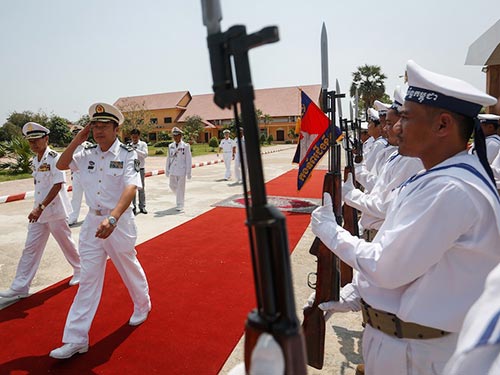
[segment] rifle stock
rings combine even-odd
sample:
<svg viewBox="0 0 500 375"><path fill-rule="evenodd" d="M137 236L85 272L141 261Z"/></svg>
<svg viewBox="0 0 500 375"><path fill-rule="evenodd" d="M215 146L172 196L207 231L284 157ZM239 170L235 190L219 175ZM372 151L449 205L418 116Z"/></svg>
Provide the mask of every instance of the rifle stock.
<svg viewBox="0 0 500 375"><path fill-rule="evenodd" d="M319 307L320 303L334 300L339 301L341 271L339 258L317 237L316 237L309 251L313 256L317 257L316 284L315 288L316 292L312 306L308 307L304 309L304 318L302 326L305 338L308 363L311 366L318 369L322 369L324 361L325 323L324 312ZM333 149L333 153L334 167L332 172L327 172L324 177L323 192L327 192L331 195L333 204L333 210L338 223L342 221L341 212L341 185L340 162L340 145L336 144Z"/></svg>

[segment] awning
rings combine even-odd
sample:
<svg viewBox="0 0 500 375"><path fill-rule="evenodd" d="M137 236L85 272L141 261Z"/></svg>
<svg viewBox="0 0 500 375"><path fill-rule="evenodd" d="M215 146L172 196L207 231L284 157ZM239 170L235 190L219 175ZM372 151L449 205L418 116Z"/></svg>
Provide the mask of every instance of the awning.
<svg viewBox="0 0 500 375"><path fill-rule="evenodd" d="M469 47L465 63L465 65L479 65L483 66L488 65L500 65L500 20L499 20L483 34Z"/></svg>

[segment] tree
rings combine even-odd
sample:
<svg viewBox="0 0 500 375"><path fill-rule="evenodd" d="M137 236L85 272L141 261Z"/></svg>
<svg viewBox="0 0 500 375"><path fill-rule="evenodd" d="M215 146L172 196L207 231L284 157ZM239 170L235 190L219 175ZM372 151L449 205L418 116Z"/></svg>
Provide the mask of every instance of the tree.
<svg viewBox="0 0 500 375"><path fill-rule="evenodd" d="M215 151L213 150L219 146L219 142L217 138L216 137L212 137L209 141L209 147L213 148L212 149L211 151L213 152Z"/></svg>
<svg viewBox="0 0 500 375"><path fill-rule="evenodd" d="M6 141L10 140L15 137L22 137L22 129L13 124L9 122L7 122L1 127L0 128L0 141Z"/></svg>
<svg viewBox="0 0 500 375"><path fill-rule="evenodd" d="M292 129L289 129L288 133L288 137L292 139L292 144L294 140L299 137L299 135L295 133L295 129L294 128L290 128Z"/></svg>
<svg viewBox="0 0 500 375"><path fill-rule="evenodd" d="M191 144L196 143L200 133L203 131L204 126L201 117L197 115L192 116L188 116L182 130L184 131L183 137L185 141Z"/></svg>
<svg viewBox="0 0 500 375"><path fill-rule="evenodd" d="M153 127L154 125L151 121L151 112L146 108L145 101L141 103L128 99L124 99L121 104L118 104L117 107L122 113L124 116L124 122L121 126L121 131L124 138L129 137L131 129L139 129L141 133L141 138L147 141L147 135Z"/></svg>
<svg viewBox="0 0 500 375"><path fill-rule="evenodd" d="M49 138L52 145L59 146L64 146L68 145L71 141L72 137L69 127L70 121L56 115L52 115L46 127L50 130Z"/></svg>
<svg viewBox="0 0 500 375"><path fill-rule="evenodd" d="M9 141L3 142L0 146L0 155L6 158L6 161L0 163L0 170L7 170L13 174L22 173L31 173L31 165L32 153L28 141L23 137L16 137Z"/></svg>
<svg viewBox="0 0 500 375"><path fill-rule="evenodd" d="M352 73L353 79L350 90L350 96L354 98L357 87L360 99L362 99L365 106L364 109L365 113L369 107L373 106L374 101L382 98L385 92L385 86L384 81L387 77L382 72L380 66L374 65L369 65L365 64L365 65L358 67L356 72Z"/></svg>

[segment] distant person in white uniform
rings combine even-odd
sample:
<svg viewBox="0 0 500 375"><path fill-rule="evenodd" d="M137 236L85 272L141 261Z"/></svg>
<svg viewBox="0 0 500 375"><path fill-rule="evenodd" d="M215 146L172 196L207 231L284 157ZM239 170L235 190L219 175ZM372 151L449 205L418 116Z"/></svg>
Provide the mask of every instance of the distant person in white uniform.
<svg viewBox="0 0 500 375"><path fill-rule="evenodd" d="M224 138L220 141L219 148L219 152L223 153L223 158L226 170L225 169L225 174L224 178L227 182L231 177L231 161L235 159L236 147L235 142L230 137L230 130L228 129L223 130Z"/></svg>
<svg viewBox="0 0 500 375"><path fill-rule="evenodd" d="M71 172L72 186L72 196L71 201L72 211L68 218L68 223L70 227L74 226L78 221L79 216L82 202L83 194L83 188L80 180L79 171L74 171L76 172ZM80 125L74 125L71 129L71 131L74 138L84 127ZM75 151L75 153L79 152L86 147L93 145L91 142L86 141L79 145Z"/></svg>
<svg viewBox="0 0 500 375"><path fill-rule="evenodd" d="M34 206L28 217L28 231L24 249L18 265L15 277L9 289L0 292L0 297L7 298L26 298L29 294L29 289L37 271L47 242L51 233L60 247L65 257L73 269L73 275L69 285L77 285L80 278L80 259L67 222L67 217L71 209L66 190L66 174L55 167L60 155L48 146L50 130L37 123L28 121L23 127L22 131L29 144L32 151L35 155L32 160L34 182L35 186L34 197Z"/></svg>
<svg viewBox="0 0 500 375"><path fill-rule="evenodd" d="M64 345L50 352L50 356L59 359L69 358L77 353L84 353L88 351L89 343L88 333L101 298L107 259L110 257L128 290L133 303L133 312L128 324L135 327L147 319L151 306L148 283L143 269L136 256L135 246L137 234L131 203L137 189L141 187L138 158L134 149L121 143L117 137L119 125L123 123L123 114L112 105L104 103L95 103L89 109L90 123L75 137L61 156L57 165L62 170L70 168L79 171L89 211L82 226L79 239L82 268L80 286L68 314L62 340ZM74 153L75 149L88 138L91 131L96 144L86 148L78 153Z"/></svg>
<svg viewBox="0 0 500 375"><path fill-rule="evenodd" d="M493 178L485 153L478 153L478 157L468 154L466 149L471 133L481 131L474 120L483 106L492 106L498 101L465 82L426 70L410 60L407 64L408 88L400 120L393 128L399 139L399 151L401 155L420 158L425 169L407 180L400 186L388 209L384 223L371 243L353 236L336 223L329 194L324 195L324 205L313 212L311 222L312 232L343 261L356 270L355 279L361 300L365 328L363 336L363 357L367 375L442 374L446 363L454 351L461 327L468 310L481 294L487 276L500 260L500 199L494 185Z"/></svg>
<svg viewBox="0 0 500 375"><path fill-rule="evenodd" d="M174 141L169 145L165 171L166 171L166 177L169 178L169 186L176 196L176 210L180 212L184 211L185 191L186 179L191 180L192 164L192 157L190 145L182 140L183 131L177 127L173 127L172 132Z"/></svg>
<svg viewBox="0 0 500 375"><path fill-rule="evenodd" d="M499 125L500 116L493 114L480 114L478 116L485 138L487 153L487 157L490 164L500 155L500 137L497 132ZM469 151L471 153L475 153L475 146L473 143Z"/></svg>
<svg viewBox="0 0 500 375"><path fill-rule="evenodd" d="M245 168L247 168L245 142L244 131L242 127L239 128L240 133L241 143L243 155L243 158L241 154L238 143L238 139L234 139L235 145L235 177L238 183L242 183L242 163L244 163L245 167ZM246 174L248 174L246 169L245 169Z"/></svg>
<svg viewBox="0 0 500 375"><path fill-rule="evenodd" d="M131 139L132 141L128 144L136 151L140 165L140 173L142 188L138 189L139 202L138 204L139 212L144 214L148 213L146 209L145 181L145 160L148 156L148 146L146 142L140 140L140 134L141 134L139 129L132 129L130 133ZM137 214L136 196L134 196L133 203L133 210L134 214Z"/></svg>

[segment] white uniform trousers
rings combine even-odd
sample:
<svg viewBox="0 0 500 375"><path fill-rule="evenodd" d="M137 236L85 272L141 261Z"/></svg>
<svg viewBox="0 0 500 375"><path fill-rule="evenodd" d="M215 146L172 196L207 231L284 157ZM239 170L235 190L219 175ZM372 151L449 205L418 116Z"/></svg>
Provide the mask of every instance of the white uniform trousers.
<svg viewBox="0 0 500 375"><path fill-rule="evenodd" d="M224 152L223 154L223 158L226 170L225 171L225 179L229 179L231 176L231 165L232 157L232 153L231 151L229 152Z"/></svg>
<svg viewBox="0 0 500 375"><path fill-rule="evenodd" d="M149 295L149 289L145 274L136 256L135 245L137 234L134 218L129 208L122 216L112 234L106 239L95 238L95 231L105 216L97 216L91 213L88 214L81 229L79 243L81 262L81 276L78 291L68 314L63 336L63 343L89 344L88 333L100 301L104 280L107 256L110 257L128 290L134 305L134 311L144 312L149 310L151 306Z"/></svg>
<svg viewBox="0 0 500 375"><path fill-rule="evenodd" d="M363 338L363 357L366 374L373 375L386 375L390 374L407 375L441 375L447 362L454 352L458 338L458 333L452 333L440 338L432 339L399 339L388 335L374 328L367 324L364 331Z"/></svg>
<svg viewBox="0 0 500 375"><path fill-rule="evenodd" d="M185 187L186 183L186 176L176 176L170 175L169 178L169 186L172 191L176 194L176 204L177 208L184 208Z"/></svg>
<svg viewBox="0 0 500 375"><path fill-rule="evenodd" d="M68 219L68 223L72 224L77 222L78 220L82 202L83 193L83 189L81 184L79 172L72 172L72 197L71 199L72 213L70 213Z"/></svg>
<svg viewBox="0 0 500 375"><path fill-rule="evenodd" d="M65 257L74 270L74 274L79 274L80 270L80 258L74 242L71 236L71 231L67 223L65 218L43 223L34 222L28 224L28 232L24 250L18 265L16 275L10 288L17 292L28 293L32 281L39 266L49 235L52 234L62 251Z"/></svg>
<svg viewBox="0 0 500 375"><path fill-rule="evenodd" d="M234 167L235 177L238 182L241 182L242 180L242 176L241 163L239 155L239 152L238 152L235 157ZM245 170L246 174L247 176L248 174L248 169ZM247 165L245 162L245 167L247 167Z"/></svg>

